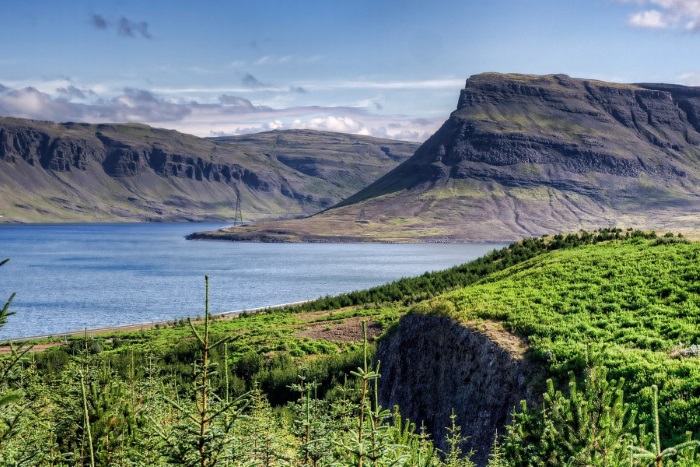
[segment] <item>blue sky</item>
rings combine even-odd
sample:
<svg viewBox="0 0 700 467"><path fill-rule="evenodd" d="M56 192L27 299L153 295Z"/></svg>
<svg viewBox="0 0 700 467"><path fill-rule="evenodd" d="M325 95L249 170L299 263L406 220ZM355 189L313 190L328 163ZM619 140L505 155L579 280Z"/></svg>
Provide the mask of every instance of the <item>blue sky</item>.
<svg viewBox="0 0 700 467"><path fill-rule="evenodd" d="M203 136L247 133L279 128L312 128L422 141L437 129L455 107L461 87L470 75L488 71L546 74L551 73L621 82L666 82L700 86L700 0L475 0L272 1L69 1L2 0L0 10L0 115L60 121L114 122L135 121Z"/></svg>

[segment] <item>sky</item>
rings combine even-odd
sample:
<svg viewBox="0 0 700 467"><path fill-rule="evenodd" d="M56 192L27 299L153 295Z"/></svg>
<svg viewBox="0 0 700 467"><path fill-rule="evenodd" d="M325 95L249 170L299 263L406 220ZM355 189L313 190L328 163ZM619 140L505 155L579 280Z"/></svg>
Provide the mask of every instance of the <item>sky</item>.
<svg viewBox="0 0 700 467"><path fill-rule="evenodd" d="M700 86L700 0L354 0L106 1L0 0L0 116L76 122L138 122L204 137L250 133L278 129L309 128L419 141L427 139L454 110L462 87L469 76L484 72L543 74L555 73L616 82L661 82Z"/></svg>

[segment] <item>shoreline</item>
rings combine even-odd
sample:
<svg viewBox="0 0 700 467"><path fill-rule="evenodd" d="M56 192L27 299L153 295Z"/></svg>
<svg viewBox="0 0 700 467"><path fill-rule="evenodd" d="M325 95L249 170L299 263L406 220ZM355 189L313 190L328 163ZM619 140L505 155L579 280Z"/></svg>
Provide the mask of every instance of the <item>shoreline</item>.
<svg viewBox="0 0 700 467"><path fill-rule="evenodd" d="M137 331L155 328L157 324L168 326L181 319L192 318L194 322L199 321L193 317L185 316L187 317L175 318L163 321L155 321L96 327L57 333L4 339L0 340L0 348L7 347L13 343L17 343L44 340L65 338L74 336L85 335L92 336L114 332L125 331ZM264 311L289 307L303 304L316 300L314 299L300 301L248 309L234 310L209 314L214 319L233 319L238 317L242 313L256 313Z"/></svg>
<svg viewBox="0 0 700 467"><path fill-rule="evenodd" d="M267 244L381 244L387 245L392 244L452 244L459 245L474 244L497 243L511 244L530 237L524 237L516 239L470 239L443 237L396 237L389 239L347 235L322 236L317 235L277 233L269 234L263 231L259 233L235 232L221 229L216 230L195 232L186 236L185 239L189 241L208 242L206 241L221 242L254 243Z"/></svg>

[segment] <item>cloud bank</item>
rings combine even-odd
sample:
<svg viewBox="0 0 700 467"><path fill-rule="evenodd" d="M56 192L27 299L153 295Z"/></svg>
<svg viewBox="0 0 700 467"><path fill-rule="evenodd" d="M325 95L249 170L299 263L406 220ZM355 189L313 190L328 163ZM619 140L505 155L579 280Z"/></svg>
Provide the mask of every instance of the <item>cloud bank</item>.
<svg viewBox="0 0 700 467"><path fill-rule="evenodd" d="M366 105L354 106L303 106L275 107L257 104L246 98L228 93L220 94L215 102L202 102L197 100L168 97L149 90L126 87L108 99L101 96L92 89L64 83L50 92L30 86L15 89L0 84L0 115L42 120L104 123L137 122L176 130L200 136L214 136L244 134L276 129L310 129L358 134L417 141L424 141L437 129L444 119L417 119L404 115L381 115L373 112L380 109L370 101ZM291 88L289 92L302 92Z"/></svg>
<svg viewBox="0 0 700 467"><path fill-rule="evenodd" d="M700 0L619 0L625 3L635 3L645 8L634 13L630 16L628 21L631 26L639 28L662 30L669 29L674 29L692 32L700 31Z"/></svg>

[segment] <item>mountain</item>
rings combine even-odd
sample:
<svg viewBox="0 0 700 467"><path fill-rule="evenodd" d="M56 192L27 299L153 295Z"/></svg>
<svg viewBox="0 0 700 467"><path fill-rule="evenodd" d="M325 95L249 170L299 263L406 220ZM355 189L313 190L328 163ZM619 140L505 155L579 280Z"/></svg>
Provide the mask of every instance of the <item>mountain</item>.
<svg viewBox="0 0 700 467"><path fill-rule="evenodd" d="M417 150L414 156L370 185L332 208L307 219L247 226L202 237L241 240L294 241L457 241L510 240L558 232L614 226L691 231L700 230L700 88L661 84L617 84L558 75L541 76L487 73L470 77L461 93L456 110L436 133Z"/></svg>
<svg viewBox="0 0 700 467"><path fill-rule="evenodd" d="M204 139L170 130L158 129L139 124L107 124L57 123L0 117L0 214L4 222L107 221L159 221L204 220L230 221L235 218L236 188L240 194L243 219L254 220L309 215L334 204L369 184L413 154L418 144L336 133L303 130L277 131L242 137Z"/></svg>

